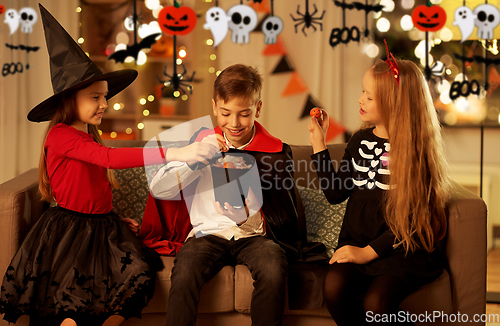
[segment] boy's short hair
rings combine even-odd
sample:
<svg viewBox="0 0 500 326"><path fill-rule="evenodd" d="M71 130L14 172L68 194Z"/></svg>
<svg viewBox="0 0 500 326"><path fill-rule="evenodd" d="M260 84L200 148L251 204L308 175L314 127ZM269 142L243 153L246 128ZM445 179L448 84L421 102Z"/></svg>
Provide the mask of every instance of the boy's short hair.
<svg viewBox="0 0 500 326"><path fill-rule="evenodd" d="M246 99L251 98L255 98L255 104L261 99L261 94L263 79L261 75L256 68L240 64L236 64L228 67L221 72L214 83L213 99L215 102L219 99L226 103L232 99L238 97Z"/></svg>

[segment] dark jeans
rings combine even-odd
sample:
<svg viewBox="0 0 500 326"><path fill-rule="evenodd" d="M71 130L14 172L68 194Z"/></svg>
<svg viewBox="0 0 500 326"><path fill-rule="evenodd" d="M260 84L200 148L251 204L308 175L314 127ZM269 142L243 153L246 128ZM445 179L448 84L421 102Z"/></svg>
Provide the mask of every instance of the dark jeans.
<svg viewBox="0 0 500 326"><path fill-rule="evenodd" d="M254 289L252 294L251 309L252 326L264 326L281 325L286 293L287 265L286 257L282 248L272 240L259 236L236 240L228 240L212 235L197 238L192 237L182 246L175 259L171 279L171 285L167 309L167 326L173 326L196 325L200 288L221 270L226 265L244 264L249 268L254 282Z"/></svg>

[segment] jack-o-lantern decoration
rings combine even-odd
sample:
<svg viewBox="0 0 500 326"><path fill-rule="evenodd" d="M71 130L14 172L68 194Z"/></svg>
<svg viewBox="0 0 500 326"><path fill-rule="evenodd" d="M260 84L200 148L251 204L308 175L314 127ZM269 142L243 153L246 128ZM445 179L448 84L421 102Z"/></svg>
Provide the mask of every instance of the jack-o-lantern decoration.
<svg viewBox="0 0 500 326"><path fill-rule="evenodd" d="M0 5L0 15L4 13L5 9L6 8L2 5Z"/></svg>
<svg viewBox="0 0 500 326"><path fill-rule="evenodd" d="M164 57L171 58L173 55L173 37L171 36L166 35L162 35L160 39L157 40L155 44L153 44L149 53L147 54L149 55L157 57Z"/></svg>
<svg viewBox="0 0 500 326"><path fill-rule="evenodd" d="M194 10L189 7L185 6L181 6L175 1L173 6L168 6L163 8L159 13L158 18L158 22L163 32L170 35L186 35L190 33L194 28L196 24L197 20L196 14Z"/></svg>
<svg viewBox="0 0 500 326"><path fill-rule="evenodd" d="M420 5L415 8L412 13L412 20L415 27L419 30L427 32L434 32L439 30L443 28L446 22L446 12L442 7L434 5Z"/></svg>

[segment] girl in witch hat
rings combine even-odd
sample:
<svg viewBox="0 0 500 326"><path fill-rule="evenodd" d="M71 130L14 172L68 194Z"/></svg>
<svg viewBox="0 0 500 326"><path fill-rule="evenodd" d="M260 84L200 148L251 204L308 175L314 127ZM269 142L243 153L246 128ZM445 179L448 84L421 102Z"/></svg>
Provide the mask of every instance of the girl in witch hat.
<svg viewBox="0 0 500 326"><path fill-rule="evenodd" d="M206 160L214 155L218 147L207 143L195 143L183 148L162 149L122 148L113 149L103 146L97 128L107 107L107 100L121 91L134 81L137 75L136 70L124 70L103 74L48 11L40 5L41 12L50 59L51 75L54 94L29 112L28 119L35 122L50 120L43 143L39 167L39 188L43 199L50 202L55 200L57 206L49 208L33 227L8 267L1 288L0 313L5 313L4 319L14 324L21 315L30 315L30 325L119 325L125 318L141 316L141 312L153 294L155 274L151 264L154 259L145 260L145 252L132 230L137 229L138 224L130 220L125 223L112 211L112 186L118 185L110 169L139 167L148 164L161 164L167 160L190 161Z"/></svg>

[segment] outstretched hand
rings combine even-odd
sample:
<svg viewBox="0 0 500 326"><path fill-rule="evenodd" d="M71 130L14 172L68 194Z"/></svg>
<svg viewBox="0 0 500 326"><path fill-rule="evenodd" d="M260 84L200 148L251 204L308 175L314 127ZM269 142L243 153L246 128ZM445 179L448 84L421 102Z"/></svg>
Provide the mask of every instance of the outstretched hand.
<svg viewBox="0 0 500 326"><path fill-rule="evenodd" d="M321 151L327 148L325 140L327 131L329 126L329 118L327 113L325 110L321 110L321 116L319 120L315 117L311 117L311 120L308 126L310 142L313 148L313 152L316 153Z"/></svg>
<svg viewBox="0 0 500 326"><path fill-rule="evenodd" d="M208 165L209 164L208 160L212 158L219 150L218 140L215 135L211 135L206 137L200 142L195 142L187 146L179 148L168 148L166 155L166 161L175 161L186 162L191 165L196 163L201 162Z"/></svg>
<svg viewBox="0 0 500 326"><path fill-rule="evenodd" d="M341 247L335 251L329 263L331 264L335 263L347 263L362 264L366 264L379 257L378 255L371 246L362 247L358 247L349 245L344 245L346 246Z"/></svg>

